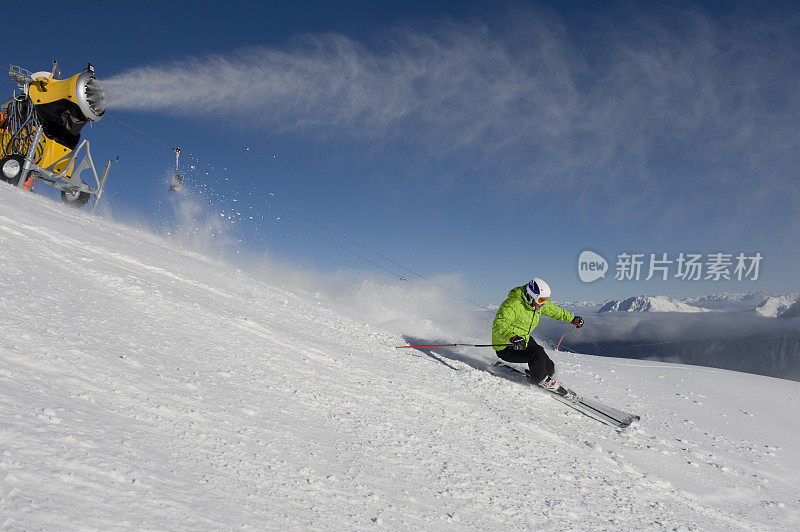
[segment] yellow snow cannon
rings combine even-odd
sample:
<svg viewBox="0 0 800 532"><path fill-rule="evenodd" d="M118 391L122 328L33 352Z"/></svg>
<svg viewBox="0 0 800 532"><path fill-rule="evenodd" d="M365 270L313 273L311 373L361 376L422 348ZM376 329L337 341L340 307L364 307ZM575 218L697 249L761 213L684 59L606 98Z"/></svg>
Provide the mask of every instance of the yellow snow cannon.
<svg viewBox="0 0 800 532"><path fill-rule="evenodd" d="M61 80L57 64L54 60L52 71L31 72L16 66L10 66L9 74L20 88L0 106L0 180L30 190L37 181L59 189L65 204L81 208L94 196L93 212L102 194L112 161L107 161L103 171L99 176L92 159L88 140L81 140L81 131L86 123L99 121L106 113L105 92L102 82L95 76L91 63L84 71L66 79ZM89 170L92 186L86 183L81 176Z"/></svg>

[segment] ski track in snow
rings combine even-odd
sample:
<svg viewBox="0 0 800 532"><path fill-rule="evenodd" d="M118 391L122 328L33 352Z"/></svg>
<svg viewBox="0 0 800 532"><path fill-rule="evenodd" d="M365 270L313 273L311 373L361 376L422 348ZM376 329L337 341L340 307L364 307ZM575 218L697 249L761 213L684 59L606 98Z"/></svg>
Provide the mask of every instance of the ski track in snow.
<svg viewBox="0 0 800 532"><path fill-rule="evenodd" d="M310 298L257 281L228 266L176 248L158 237L68 209L4 185L0 191L0 310L4 317L0 342L0 529L144 528L169 530L251 528L598 529L798 529L800 523L800 437L797 424L800 383L719 370L553 352L563 380L587 397L640 414L643 420L623 432L596 422L526 385L490 374L491 352L395 350L404 337L352 319Z"/></svg>

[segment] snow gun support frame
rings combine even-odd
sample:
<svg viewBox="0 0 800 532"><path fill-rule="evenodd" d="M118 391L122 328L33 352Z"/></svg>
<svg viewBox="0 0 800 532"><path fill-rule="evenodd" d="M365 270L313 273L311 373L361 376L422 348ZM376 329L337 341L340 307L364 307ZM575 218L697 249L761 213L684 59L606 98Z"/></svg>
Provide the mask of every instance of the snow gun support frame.
<svg viewBox="0 0 800 532"><path fill-rule="evenodd" d="M62 198L66 203L73 202L77 206L84 206L88 201L91 195L95 196L91 211L94 213L100 198L113 161L107 161L101 175L99 177L91 155L89 140L83 139L76 148L55 161L45 169L35 163L36 155L36 148L41 140L43 133L43 126L39 125L36 129L31 147L24 159L19 178L16 185L22 188L28 179L34 179L61 190ZM80 177L86 170L90 170L96 184L95 188L88 186ZM78 165L74 166L79 155L85 147L85 155ZM63 171L56 171L58 166L64 166ZM66 161L66 165L60 164Z"/></svg>

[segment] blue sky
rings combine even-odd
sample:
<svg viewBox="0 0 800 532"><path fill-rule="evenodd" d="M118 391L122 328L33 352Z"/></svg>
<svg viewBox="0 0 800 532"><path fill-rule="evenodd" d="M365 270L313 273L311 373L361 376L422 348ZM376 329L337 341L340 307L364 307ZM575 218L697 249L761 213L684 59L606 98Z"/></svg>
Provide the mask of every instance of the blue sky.
<svg viewBox="0 0 800 532"><path fill-rule="evenodd" d="M3 61L42 71L55 57L68 76L92 62L109 89L111 109L102 122L84 130L97 160L120 156L107 189L108 211L114 218L164 230L187 219L228 215L216 224L249 261L274 260L316 271L360 270L391 283L388 273L297 227L303 224L398 274L412 275L329 232L334 230L427 277L460 275L460 294L483 303L500 303L508 290L535 275L547 279L560 299L600 299L648 293L682 297L727 291L800 291L799 130L800 15L795 3L687 4L548 2L233 2L140 2L127 6L85 1L71 13L52 3L59 16L40 21L47 38L30 38L23 28L13 26ZM623 253L762 253L759 281L614 281L615 257ZM587 285L578 280L576 258L586 248L601 253L612 265L607 278ZM170 146L182 146L188 187L181 199L167 193L165 185L172 160ZM264 202L270 195L321 225Z"/></svg>

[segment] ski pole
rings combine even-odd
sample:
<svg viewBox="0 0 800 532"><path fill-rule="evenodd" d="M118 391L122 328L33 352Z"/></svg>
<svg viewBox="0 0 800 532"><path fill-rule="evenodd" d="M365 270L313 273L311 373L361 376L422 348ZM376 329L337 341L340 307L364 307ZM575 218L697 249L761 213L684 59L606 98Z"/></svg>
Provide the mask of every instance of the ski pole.
<svg viewBox="0 0 800 532"><path fill-rule="evenodd" d="M419 348L442 347L454 347L458 346L471 347L507 347L513 345L509 343L501 344L472 344L453 343L449 344L444 344L422 345L411 345L395 346L395 348Z"/></svg>
<svg viewBox="0 0 800 532"><path fill-rule="evenodd" d="M565 336L577 329L577 328L578 327L574 326L573 327L562 335L557 344L554 350L558 351L560 345Z"/></svg>

